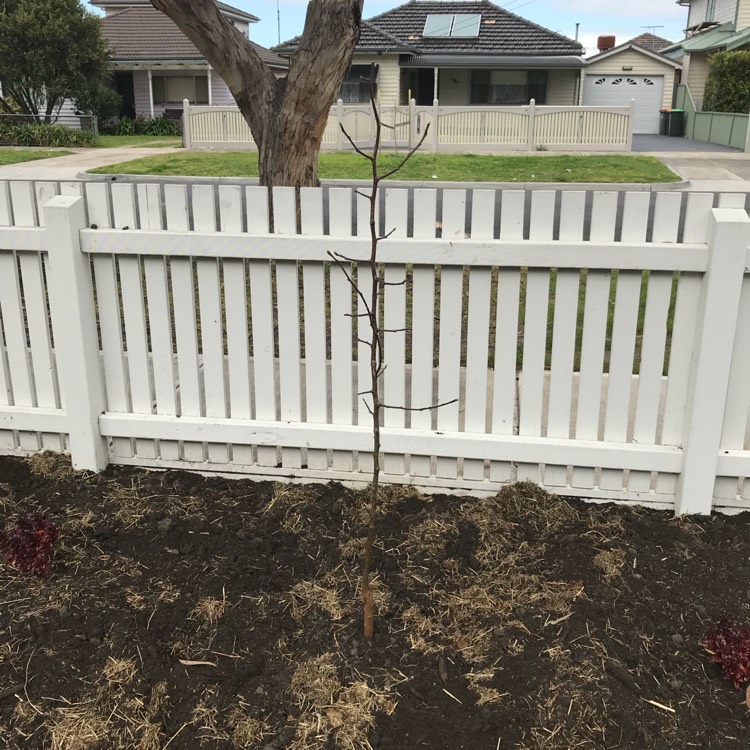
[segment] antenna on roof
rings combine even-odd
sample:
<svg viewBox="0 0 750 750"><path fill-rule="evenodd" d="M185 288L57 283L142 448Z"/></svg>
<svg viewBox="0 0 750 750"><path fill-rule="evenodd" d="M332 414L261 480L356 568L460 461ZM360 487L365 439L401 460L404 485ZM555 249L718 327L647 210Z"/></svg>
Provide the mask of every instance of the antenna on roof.
<svg viewBox="0 0 750 750"><path fill-rule="evenodd" d="M277 26L278 40L278 44L282 43L281 42L281 34L280 13L280 9L279 0L277 0Z"/></svg>
<svg viewBox="0 0 750 750"><path fill-rule="evenodd" d="M645 26L641 26L641 28L650 29L652 34L655 34L656 29L660 29L665 27L662 25L643 25Z"/></svg>

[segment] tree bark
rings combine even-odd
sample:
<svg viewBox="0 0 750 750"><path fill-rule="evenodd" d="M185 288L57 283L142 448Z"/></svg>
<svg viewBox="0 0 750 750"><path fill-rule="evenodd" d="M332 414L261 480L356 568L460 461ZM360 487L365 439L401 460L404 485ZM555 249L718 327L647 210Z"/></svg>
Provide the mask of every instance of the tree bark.
<svg viewBox="0 0 750 750"><path fill-rule="evenodd" d="M260 182L264 185L318 186L317 160L330 109L337 98L343 76L349 67L360 29L363 0L313 0L309 3L304 30L285 78L277 79L261 59L249 39L223 17L214 0L151 0L153 6L167 15L190 39L227 84L252 132L259 151Z"/></svg>

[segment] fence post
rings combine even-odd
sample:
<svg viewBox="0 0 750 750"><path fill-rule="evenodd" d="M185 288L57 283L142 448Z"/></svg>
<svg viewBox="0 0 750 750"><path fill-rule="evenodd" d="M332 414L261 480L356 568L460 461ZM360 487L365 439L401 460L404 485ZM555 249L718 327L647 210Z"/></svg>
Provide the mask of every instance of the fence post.
<svg viewBox="0 0 750 750"><path fill-rule="evenodd" d="M636 99L631 99L629 107L628 125L628 129L626 149L629 153L632 150L635 123L636 105Z"/></svg>
<svg viewBox="0 0 750 750"><path fill-rule="evenodd" d="M750 116L748 116L747 123L747 128L744 151L747 153L750 152Z"/></svg>
<svg viewBox="0 0 750 750"><path fill-rule="evenodd" d="M344 135L342 130L344 115L344 110L342 98L339 98L336 103L337 134L336 147L337 151L344 151ZM356 134L350 134L350 137L354 140Z"/></svg>
<svg viewBox="0 0 750 750"><path fill-rule="evenodd" d="M408 118L408 147L410 151L415 145L417 141L416 114L416 104L415 99L409 99Z"/></svg>
<svg viewBox="0 0 750 750"><path fill-rule="evenodd" d="M535 147L535 126L536 108L535 99L531 99L529 104L528 131L528 151L533 151Z"/></svg>
<svg viewBox="0 0 750 750"><path fill-rule="evenodd" d="M190 104L188 99L184 99L183 102L183 148L191 148L190 116Z"/></svg>
<svg viewBox="0 0 750 750"><path fill-rule="evenodd" d="M698 320L683 434L683 467L678 483L675 510L677 514L707 514L711 512L729 380L748 246L750 242L750 219L744 209L712 209L709 224L708 267L704 279L698 313Z"/></svg>
<svg viewBox="0 0 750 750"><path fill-rule="evenodd" d="M432 127L433 131L432 136L432 151L436 154L439 150L439 99L433 99L432 116Z"/></svg>
<svg viewBox="0 0 750 750"><path fill-rule="evenodd" d="M51 315L57 361L67 414L70 449L74 468L99 472L108 465L108 450L106 440L100 435L98 420L104 409L103 385L90 262L89 257L81 252L79 232L86 227L83 197L55 196L44 207L44 215L50 271L48 278Z"/></svg>

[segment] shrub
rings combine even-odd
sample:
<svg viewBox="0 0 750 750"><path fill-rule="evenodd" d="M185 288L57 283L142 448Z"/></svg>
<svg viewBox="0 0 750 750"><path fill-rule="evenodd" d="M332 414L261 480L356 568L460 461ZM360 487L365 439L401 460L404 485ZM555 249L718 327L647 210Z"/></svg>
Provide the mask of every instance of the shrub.
<svg viewBox="0 0 750 750"><path fill-rule="evenodd" d="M703 111L746 113L750 112L750 51L715 52L709 59L709 71L704 94Z"/></svg>
<svg viewBox="0 0 750 750"><path fill-rule="evenodd" d="M28 515L22 514L17 519L14 527L10 532L0 531L0 549L7 564L13 567L21 574L27 574L31 573L41 576L48 572L54 547L59 538L59 532L56 526L41 514Z"/></svg>
<svg viewBox="0 0 750 750"><path fill-rule="evenodd" d="M700 643L711 656L711 662L721 665L724 678L732 682L736 688L740 688L742 684L750 682L750 628L741 626L736 620L728 616L724 615L708 630Z"/></svg>
<svg viewBox="0 0 750 750"><path fill-rule="evenodd" d="M138 118L134 120L128 117L121 118L116 134L121 136L136 135L163 136L179 136L181 132L179 124L175 121L164 116L160 116L152 119Z"/></svg>
<svg viewBox="0 0 750 750"><path fill-rule="evenodd" d="M73 147L94 145L94 134L90 131L78 130L62 125L0 123L0 145L7 146Z"/></svg>
<svg viewBox="0 0 750 750"><path fill-rule="evenodd" d="M164 116L146 120L144 125L143 134L153 136L179 136L181 132L178 122Z"/></svg>

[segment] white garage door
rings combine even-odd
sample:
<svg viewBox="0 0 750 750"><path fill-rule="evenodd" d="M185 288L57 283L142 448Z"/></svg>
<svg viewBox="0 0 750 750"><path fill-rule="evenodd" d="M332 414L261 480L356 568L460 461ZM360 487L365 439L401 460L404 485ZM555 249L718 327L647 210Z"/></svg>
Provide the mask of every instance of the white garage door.
<svg viewBox="0 0 750 750"><path fill-rule="evenodd" d="M636 102L636 111L634 132L639 134L646 133L659 133L659 111L663 106L664 76L614 75L590 75L586 76L584 91L584 106L628 106L633 98Z"/></svg>

